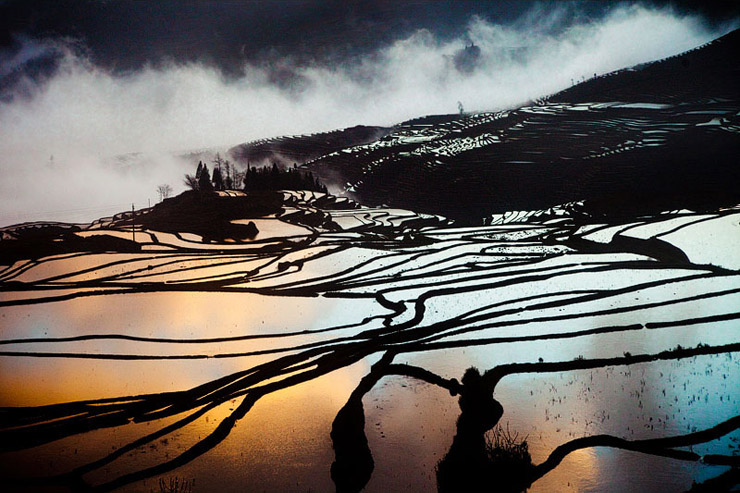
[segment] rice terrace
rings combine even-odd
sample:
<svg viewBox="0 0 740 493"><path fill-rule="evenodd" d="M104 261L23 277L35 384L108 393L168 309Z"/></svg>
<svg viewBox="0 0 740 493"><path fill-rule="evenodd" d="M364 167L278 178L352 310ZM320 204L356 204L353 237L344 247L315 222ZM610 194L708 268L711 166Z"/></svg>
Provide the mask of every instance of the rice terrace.
<svg viewBox="0 0 740 493"><path fill-rule="evenodd" d="M664 56L576 76L553 71L566 84L542 85L539 93L494 102L480 110L462 100L446 112L437 110L431 88L428 114L400 97L396 104L413 116L390 121L397 113L342 118L297 134L273 132L268 115L246 143L173 153L161 167L178 186L159 185L159 201L78 220L73 215L6 221L25 192L2 188L4 200L0 245L0 476L3 491L444 491L736 491L740 481L740 37L734 11L693 11L684 3L568 4L590 20L561 13L539 44L496 51L488 41L534 29L551 4L496 2L476 7L470 2L371 3L374 9L319 15L337 22L331 43L345 39L357 52L337 67L368 59L341 87L362 105L366 87L370 65L413 48L418 41L445 73L441 86L478 87L495 64L515 80L523 63L536 68L543 44L573 43L645 20L700 32L705 41ZM48 58L23 58L20 37L6 44L0 81L0 133L13 134L7 122L36 121L32 103L49 97L63 78L105 81L126 97L143 92L130 75L104 66L113 56L89 31L89 61L74 51L52 51ZM223 91L255 91L312 111L342 95L315 95L323 76L304 65L298 43L284 65L245 58L247 75L224 73ZM444 6L468 23L467 37L446 38L434 29L377 44L360 36L355 24L376 26L379 36ZM163 4L162 12L254 11L255 20L292 9L313 23L327 2ZM152 154L106 152L102 169L125 187L132 173L145 181L160 158ZM135 2L71 2L104 19L120 10L146 8ZM159 77L206 62L183 59L185 65L135 66ZM499 24L490 20L494 6L521 9ZM50 176L62 176L63 149L46 166ZM323 64L322 37L317 34L310 63ZM22 15L21 2L0 2L0 9ZM718 30L681 24L700 17ZM34 201L56 200L36 189ZM279 49L290 50L293 34L287 35ZM2 138L3 154L18 139ZM262 74L257 88L248 69ZM355 27L344 32L345 13ZM179 145L164 129L161 138ZM84 208L86 195L74 198Z"/></svg>

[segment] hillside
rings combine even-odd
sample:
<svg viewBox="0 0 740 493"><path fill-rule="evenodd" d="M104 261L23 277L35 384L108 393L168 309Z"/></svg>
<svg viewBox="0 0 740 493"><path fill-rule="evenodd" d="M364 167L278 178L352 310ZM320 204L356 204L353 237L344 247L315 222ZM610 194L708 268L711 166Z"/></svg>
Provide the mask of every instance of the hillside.
<svg viewBox="0 0 740 493"><path fill-rule="evenodd" d="M388 134L391 129L383 127L379 127L358 125L350 128L308 135L288 136L263 139L242 144L229 149L228 154L236 161L244 165L250 163L257 166L266 165L276 162L284 165L301 164L347 147L370 143Z"/></svg>
<svg viewBox="0 0 740 493"><path fill-rule="evenodd" d="M397 125L391 133L374 142L338 150L309 162L306 166L326 182L339 184L340 190L363 204L392 206L444 215L463 222L476 223L492 214L514 209L538 209L583 199L594 214L627 215L678 209L706 210L740 203L740 192L735 185L740 177L735 157L740 147L738 117L740 111L739 30L682 55L594 78L562 92L511 111L423 118Z"/></svg>

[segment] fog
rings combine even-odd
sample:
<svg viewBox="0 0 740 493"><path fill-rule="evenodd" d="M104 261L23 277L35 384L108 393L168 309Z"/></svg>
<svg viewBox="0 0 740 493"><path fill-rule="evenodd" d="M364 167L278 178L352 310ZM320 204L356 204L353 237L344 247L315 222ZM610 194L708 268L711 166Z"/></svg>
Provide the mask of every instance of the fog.
<svg viewBox="0 0 740 493"><path fill-rule="evenodd" d="M441 39L423 29L360 57L343 58L341 63L296 64L288 56L245 68L243 77L233 78L207 64L165 64L121 74L102 69L90 61L83 45L68 39L16 39L22 49L0 54L0 76L14 75L13 84L5 88L0 101L0 226L32 220L86 221L156 201L156 185L168 182L177 193L184 189L181 176L196 166L173 156L186 151L206 148L225 149L243 142L277 135L310 133L361 124L388 125L421 115L456 112L461 101L466 111L494 110L512 107L570 86L572 81L676 54L714 39L737 26L737 22L710 28L701 18L665 9L630 6L614 7L597 20L573 15L572 4L558 7L535 7L510 25L498 25L473 16L456 39ZM48 76L23 76L23 70L35 60L54 60L56 65ZM479 56L467 56L463 48L473 42L480 50ZM142 153L135 158L113 159L131 153Z"/></svg>

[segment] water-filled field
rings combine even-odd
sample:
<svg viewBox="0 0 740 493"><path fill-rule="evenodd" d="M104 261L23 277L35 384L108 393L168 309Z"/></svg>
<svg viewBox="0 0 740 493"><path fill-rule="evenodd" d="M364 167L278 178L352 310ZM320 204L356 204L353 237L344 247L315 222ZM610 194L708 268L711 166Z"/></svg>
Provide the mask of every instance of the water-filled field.
<svg viewBox="0 0 740 493"><path fill-rule="evenodd" d="M679 491L737 474L740 416L740 275L739 210L702 214L678 211L623 224L586 222L567 213L503 215L487 226L454 228L444 218L391 209L346 208L317 193L292 193L280 213L256 221L257 235L215 242L193 233L152 230L143 219L117 217L71 234L128 241L134 228L137 247L131 251L70 251L15 259L0 270L0 476L10 489L56 490L89 486L94 490L159 491L175 479L197 491L340 491L457 490L477 483L533 491Z"/></svg>

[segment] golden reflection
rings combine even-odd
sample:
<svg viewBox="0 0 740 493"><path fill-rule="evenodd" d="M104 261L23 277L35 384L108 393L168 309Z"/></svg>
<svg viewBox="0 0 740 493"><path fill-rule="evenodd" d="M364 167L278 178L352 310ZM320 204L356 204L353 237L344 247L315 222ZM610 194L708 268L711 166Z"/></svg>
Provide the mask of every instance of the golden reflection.
<svg viewBox="0 0 740 493"><path fill-rule="evenodd" d="M333 456L329 434L334 417L369 367L364 361L309 381L262 397L236 426L230 435L210 453L178 470L178 474L194 477L218 489L250 484L252 475L266 473L264 484L274 484L283 489L287 478L305 478L325 471L325 476L310 481L328 487L330 483L328 472ZM136 370L132 373L132 364L125 362L105 362L104 367L95 362L88 366L77 361L75 365L65 364L44 368L42 373L59 376L54 385L26 387L27 391L17 390L18 386L9 385L8 390L16 389L16 393L4 394L9 401L24 401L30 405L126 394L127 390L143 391L150 390L164 391L191 387L202 382L205 368L192 368L194 362L135 362ZM6 468L14 463L30 474L39 473L32 465L46 464L40 469L49 474L58 473L85 462L102 457L127 443L185 417L188 413L156 421L97 430L74 436L39 447L10 454L6 457ZM234 398L216 407L183 428L129 452L104 468L85 477L93 483L138 470L173 458L187 450L209 434L238 407L243 398ZM219 362L233 368L247 363L242 360L240 365L233 361ZM91 375L85 381L86 385L80 385L81 375ZM273 474L277 464L282 472L279 476ZM58 393L44 394L56 387ZM134 492L141 486L131 485ZM221 367L218 372L225 372L227 368ZM69 460L62 459L70 453Z"/></svg>

